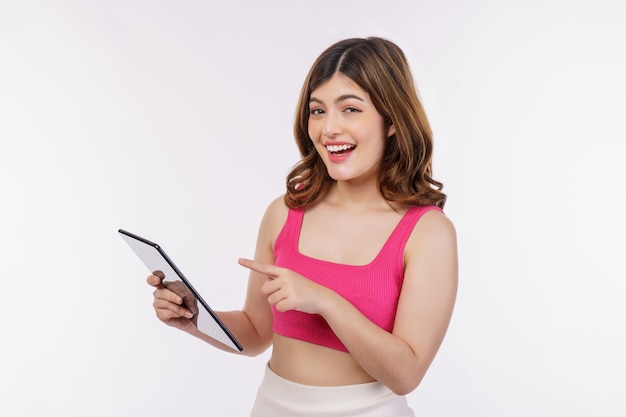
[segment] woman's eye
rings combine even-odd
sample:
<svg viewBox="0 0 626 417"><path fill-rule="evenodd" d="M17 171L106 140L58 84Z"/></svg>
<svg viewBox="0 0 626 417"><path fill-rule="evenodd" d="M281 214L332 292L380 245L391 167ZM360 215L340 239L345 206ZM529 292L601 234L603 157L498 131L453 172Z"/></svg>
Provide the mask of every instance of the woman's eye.
<svg viewBox="0 0 626 417"><path fill-rule="evenodd" d="M310 109L309 112L312 115L318 115L323 114L323 110L321 109Z"/></svg>
<svg viewBox="0 0 626 417"><path fill-rule="evenodd" d="M348 113L353 113L360 112L360 110L356 108L352 107L348 107L344 110Z"/></svg>

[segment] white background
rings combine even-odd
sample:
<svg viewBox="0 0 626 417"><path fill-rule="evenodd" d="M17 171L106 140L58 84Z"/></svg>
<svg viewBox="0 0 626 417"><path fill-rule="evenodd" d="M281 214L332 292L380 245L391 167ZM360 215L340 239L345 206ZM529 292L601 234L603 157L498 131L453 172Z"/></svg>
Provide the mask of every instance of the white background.
<svg viewBox="0 0 626 417"><path fill-rule="evenodd" d="M245 416L250 409L268 354L252 359L221 352L162 324L154 316L146 271L115 231L121 227L160 242L216 309L237 309L242 305L247 274L235 260L252 256L258 223L267 203L283 192L285 176L298 157L291 132L299 88L313 60L330 44L345 37L377 35L392 39L406 51L435 133L434 175L443 182L450 199L445 209L457 226L460 254L460 284L457 307L446 340L424 381L408 398L418 416L626 416L626 346L625 221L626 7L621 1L280 1L0 1L0 253L2 269L0 296L0 414L4 416Z"/></svg>

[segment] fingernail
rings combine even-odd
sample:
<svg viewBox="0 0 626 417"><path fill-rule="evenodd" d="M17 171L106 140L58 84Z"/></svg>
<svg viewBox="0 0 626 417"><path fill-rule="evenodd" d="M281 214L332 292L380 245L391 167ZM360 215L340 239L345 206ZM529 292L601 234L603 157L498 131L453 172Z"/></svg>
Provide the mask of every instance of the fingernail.
<svg viewBox="0 0 626 417"><path fill-rule="evenodd" d="M191 312L187 311L186 313L185 311L185 317L189 319L190 319L194 316L193 315Z"/></svg>

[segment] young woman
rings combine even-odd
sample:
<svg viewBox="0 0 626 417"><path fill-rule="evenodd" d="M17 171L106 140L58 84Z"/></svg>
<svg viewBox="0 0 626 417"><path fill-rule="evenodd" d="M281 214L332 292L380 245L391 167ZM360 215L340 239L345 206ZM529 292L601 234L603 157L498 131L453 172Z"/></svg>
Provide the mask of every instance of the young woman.
<svg viewBox="0 0 626 417"><path fill-rule="evenodd" d="M301 92L295 123L295 136L302 158L287 177L286 194L270 203L260 225L254 260L240 259L239 263L251 271L243 310L217 313L243 345L243 354L257 355L272 345L272 352L251 416L414 416L404 397L418 386L442 342L450 320L457 291L457 260L456 235L452 222L441 212L447 197L441 192L442 184L432 177L432 135L404 54L395 44L382 38L347 39L330 46L313 64ZM161 279L151 274L147 282L154 287L154 308L159 319L221 348L232 351L197 330L179 295L163 286Z"/></svg>

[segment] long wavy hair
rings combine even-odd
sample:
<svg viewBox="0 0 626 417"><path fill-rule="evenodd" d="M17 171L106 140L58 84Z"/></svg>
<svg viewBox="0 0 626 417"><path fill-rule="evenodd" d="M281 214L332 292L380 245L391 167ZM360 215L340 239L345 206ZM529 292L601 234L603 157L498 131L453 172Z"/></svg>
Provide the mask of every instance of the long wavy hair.
<svg viewBox="0 0 626 417"><path fill-rule="evenodd" d="M385 199L401 206L422 205L436 205L443 209L447 197L442 191L443 185L432 177L432 154L433 148L432 133L427 117L417 93L414 81L404 53L397 45L386 39L371 37L346 39L333 44L319 56L308 73L302 88L295 117L294 134L302 159L292 168L286 180L285 204L291 208L306 207L315 203L327 193L334 180L330 177L323 161L317 152L308 134L309 102L311 92L330 79L337 71L347 76L368 93L375 107L385 120L386 128L395 125L395 134L386 139L384 151L378 173L379 190Z"/></svg>

